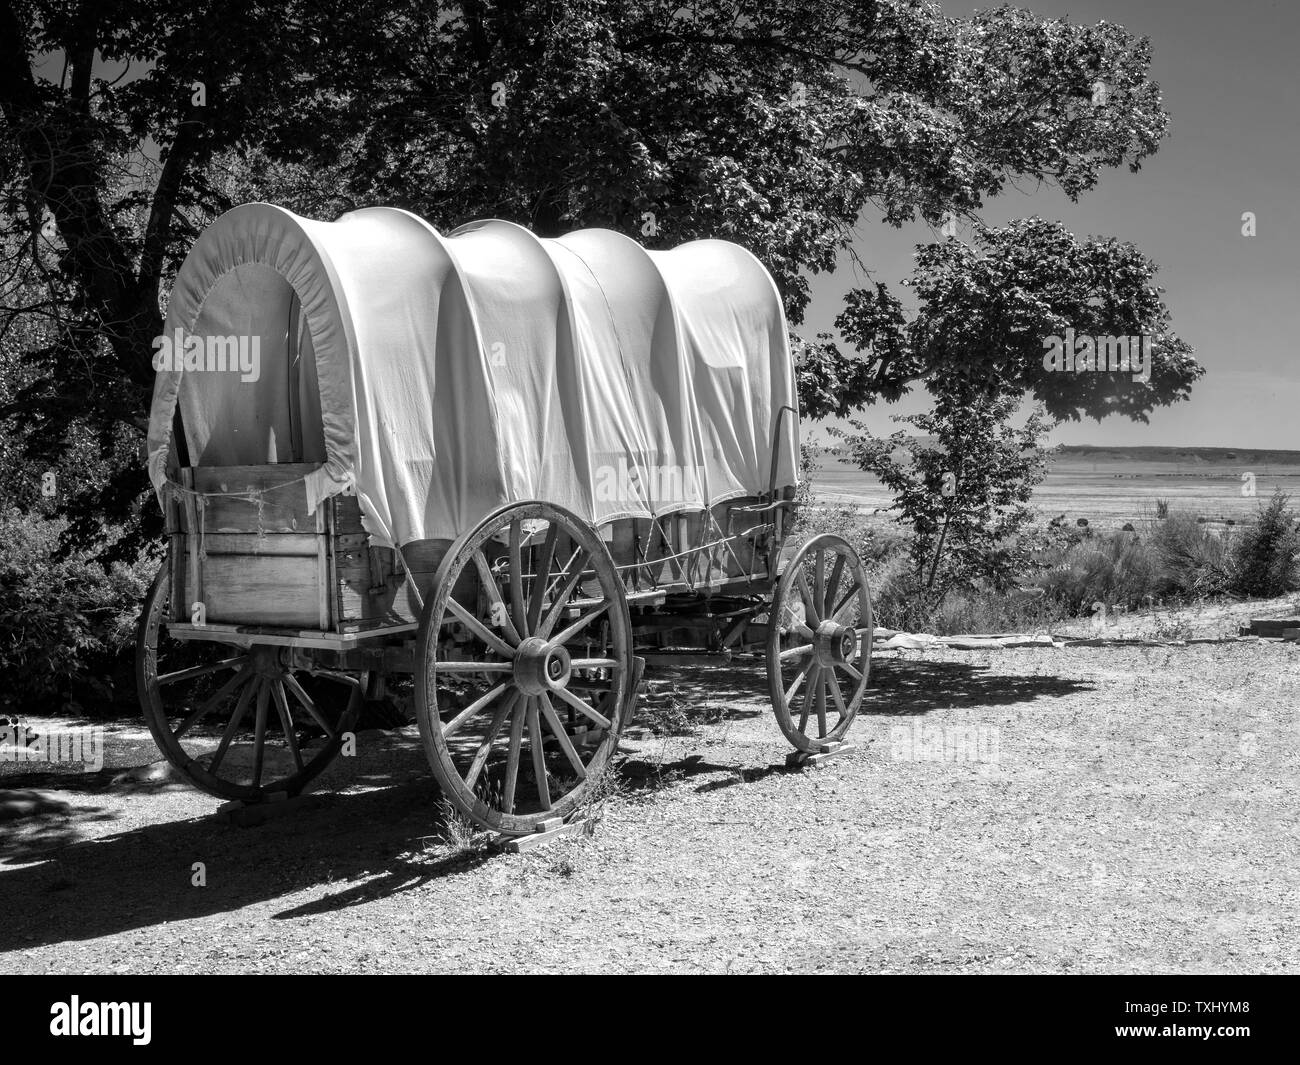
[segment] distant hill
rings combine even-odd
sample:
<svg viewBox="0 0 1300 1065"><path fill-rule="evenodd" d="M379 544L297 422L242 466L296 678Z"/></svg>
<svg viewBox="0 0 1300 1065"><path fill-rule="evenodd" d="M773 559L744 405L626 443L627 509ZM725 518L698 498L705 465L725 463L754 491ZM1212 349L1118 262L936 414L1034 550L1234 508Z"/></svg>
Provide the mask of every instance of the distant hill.
<svg viewBox="0 0 1300 1065"><path fill-rule="evenodd" d="M1239 448L1188 447L1161 447L1147 446L1125 447L1085 445L1063 445L1059 451L1059 457L1072 458L1093 462L1156 462L1222 464L1240 465L1244 463L1289 465L1300 464L1300 450L1282 450Z"/></svg>
<svg viewBox="0 0 1300 1065"><path fill-rule="evenodd" d="M1300 450L1240 448L1076 445L1062 445L1051 460L1057 462L1074 460L1095 463L1154 463L1222 465L1228 466L1259 465L1300 466ZM842 447L822 445L814 449L825 457L837 457L846 453Z"/></svg>

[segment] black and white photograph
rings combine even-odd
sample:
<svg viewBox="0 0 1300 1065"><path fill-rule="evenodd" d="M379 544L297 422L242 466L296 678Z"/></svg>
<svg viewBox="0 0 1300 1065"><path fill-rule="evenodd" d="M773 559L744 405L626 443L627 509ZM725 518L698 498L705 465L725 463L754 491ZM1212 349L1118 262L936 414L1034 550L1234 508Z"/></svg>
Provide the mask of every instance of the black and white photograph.
<svg viewBox="0 0 1300 1065"><path fill-rule="evenodd" d="M1072 1008L1068 1039L1251 1044L1269 1025L1260 978L1300 969L1300 128L1300 6L1276 0L1025 0L981 7L949 0L0 0L0 904L0 976L39 996L27 1035L164 1047L166 976L692 975L1098 976L1143 982L1036 981L1016 995L1114 995ZM997 1003L999 983L960 981L936 994Z"/></svg>

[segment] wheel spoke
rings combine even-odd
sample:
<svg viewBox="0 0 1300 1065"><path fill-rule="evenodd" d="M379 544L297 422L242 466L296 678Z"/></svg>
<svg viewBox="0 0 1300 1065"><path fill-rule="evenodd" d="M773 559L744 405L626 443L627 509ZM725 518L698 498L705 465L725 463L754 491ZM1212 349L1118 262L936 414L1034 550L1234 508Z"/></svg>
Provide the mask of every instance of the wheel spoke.
<svg viewBox="0 0 1300 1065"><path fill-rule="evenodd" d="M825 611L825 593L826 589L825 572L825 552L819 549L815 553L814 571L815 575L814 580L815 603L819 618Z"/></svg>
<svg viewBox="0 0 1300 1065"><path fill-rule="evenodd" d="M854 679L860 682L863 678L861 672L856 669L853 665L847 662L836 662L836 667L844 670Z"/></svg>
<svg viewBox="0 0 1300 1065"><path fill-rule="evenodd" d="M513 679L507 679L464 709L449 722L443 726L443 738L450 738L464 723L487 707L500 695L513 685Z"/></svg>
<svg viewBox="0 0 1300 1065"><path fill-rule="evenodd" d="M481 550L475 550L473 560L478 571L481 585L485 590L493 607L495 607L497 614L502 620L506 633L515 644L519 643L521 638L507 609L489 565Z"/></svg>
<svg viewBox="0 0 1300 1065"><path fill-rule="evenodd" d="M542 744L542 734L538 716L537 698L530 698L527 703L527 721L529 733L529 743L535 780L540 802L543 809L549 811L552 807L544 751Z"/></svg>
<svg viewBox="0 0 1300 1065"><path fill-rule="evenodd" d="M798 589L811 625L815 626L821 624L821 617L813 600L812 594L807 581L806 576L801 567L796 573L795 578Z"/></svg>
<svg viewBox="0 0 1300 1065"><path fill-rule="evenodd" d="M618 668L621 664L617 659L601 658L584 658L580 659L572 659L570 665L574 669Z"/></svg>
<svg viewBox="0 0 1300 1065"><path fill-rule="evenodd" d="M578 550L570 561L566 578L536 634L546 639L565 608L574 589L580 580L583 571L591 555L585 548Z"/></svg>
<svg viewBox="0 0 1300 1065"><path fill-rule="evenodd" d="M264 683L259 689L256 706L255 729L255 740L253 774L253 788L260 787L263 769L269 697L268 684Z"/></svg>
<svg viewBox="0 0 1300 1065"><path fill-rule="evenodd" d="M779 657L782 662L811 654L813 649L811 644L805 644L781 652Z"/></svg>
<svg viewBox="0 0 1300 1065"><path fill-rule="evenodd" d="M456 600L449 596L446 604L448 609L486 644L491 647L507 659L512 659L514 655L514 650L496 635L488 629L469 611Z"/></svg>
<svg viewBox="0 0 1300 1065"><path fill-rule="evenodd" d="M813 697L813 690L820 680L822 669L821 665L814 665L811 674L811 678L803 693L801 715L798 728L801 733L806 732L811 706L810 701Z"/></svg>
<svg viewBox="0 0 1300 1065"><path fill-rule="evenodd" d="M294 726L283 685L279 679L272 683L272 692L275 701L277 712L286 741L298 771L302 770L304 766L294 730Z"/></svg>
<svg viewBox="0 0 1300 1065"><path fill-rule="evenodd" d="M497 707L484 739L478 749L464 779L468 788L473 791L476 782L486 763L495 740L510 711L521 696L520 691L514 691Z"/></svg>
<svg viewBox="0 0 1300 1065"><path fill-rule="evenodd" d="M323 729L332 742L338 738L335 730L325 719L315 705L313 701L293 675L286 673L282 679L284 684L288 690L316 722L318 726Z"/></svg>
<svg viewBox="0 0 1300 1065"><path fill-rule="evenodd" d="M842 613L857 597L859 590L855 585L848 589L843 598L831 614L831 619L838 623L842 623L840 619Z"/></svg>
<svg viewBox="0 0 1300 1065"><path fill-rule="evenodd" d="M550 576L548 573L545 590L545 594L549 597L553 589L558 588L562 582L569 574L570 568L582 549L579 545L579 547L575 547L567 562L562 565L556 575L554 580L550 580Z"/></svg>
<svg viewBox="0 0 1300 1065"><path fill-rule="evenodd" d="M525 700L521 697L515 704L512 714L503 797L503 811L513 814L524 723L526 715L523 704Z"/></svg>
<svg viewBox="0 0 1300 1065"><path fill-rule="evenodd" d="M827 602L833 603L846 560L846 556L836 551L836 559L826 585L823 600L823 605Z"/></svg>
<svg viewBox="0 0 1300 1065"><path fill-rule="evenodd" d="M249 679L249 675L245 670L241 669L225 682L211 697L206 700L185 719L173 734L174 738L179 741L190 728L214 709L221 700L228 695L239 685L244 683Z"/></svg>
<svg viewBox="0 0 1300 1065"><path fill-rule="evenodd" d="M607 612L612 604L607 601L600 606L584 615L553 638L549 638L551 643L558 645L566 643L592 622Z"/></svg>
<svg viewBox="0 0 1300 1065"><path fill-rule="evenodd" d="M521 522L516 519L510 523L508 539L509 545L509 579L511 599L512 617L518 630L527 632L527 615L524 604L521 552Z"/></svg>
<svg viewBox="0 0 1300 1065"><path fill-rule="evenodd" d="M555 522L551 522L543 544L541 558L536 560L535 572L528 611L527 630L530 634L536 632L544 604L546 590L549 583L550 569L553 562L559 527Z"/></svg>
<svg viewBox="0 0 1300 1065"><path fill-rule="evenodd" d="M559 719L556 711L547 693L542 693L539 697L540 708L548 726L556 737L563 752L572 766L578 779L585 779L587 775L586 769L569 736Z"/></svg>
<svg viewBox="0 0 1300 1065"><path fill-rule="evenodd" d="M171 673L161 675L157 677L157 685L162 686L191 679L224 669L236 667L246 661L247 655L240 655L211 664L192 667Z"/></svg>
<svg viewBox="0 0 1300 1065"><path fill-rule="evenodd" d="M826 709L826 680L834 672L830 670L823 670L816 685L815 700L815 709L818 721L819 733L819 738L825 738L827 732Z"/></svg>
<svg viewBox="0 0 1300 1065"><path fill-rule="evenodd" d="M562 700L579 712L603 728L611 728L611 721L592 708L584 701L565 688L559 688L554 691Z"/></svg>
<svg viewBox="0 0 1300 1065"><path fill-rule="evenodd" d="M810 662L799 671L795 679L789 688L785 691L784 696L785 703L787 707L792 706L793 699L801 686L808 677L811 669L817 669L815 663Z"/></svg>
<svg viewBox="0 0 1300 1065"><path fill-rule="evenodd" d="M262 683L260 677L254 677L248 685L242 691L216 751L208 768L214 776L245 714L249 703L253 696L260 688Z"/></svg>
<svg viewBox="0 0 1300 1065"><path fill-rule="evenodd" d="M833 700L842 719L848 716L848 712L840 687L838 679L833 670L827 674L827 685L832 695Z"/></svg>

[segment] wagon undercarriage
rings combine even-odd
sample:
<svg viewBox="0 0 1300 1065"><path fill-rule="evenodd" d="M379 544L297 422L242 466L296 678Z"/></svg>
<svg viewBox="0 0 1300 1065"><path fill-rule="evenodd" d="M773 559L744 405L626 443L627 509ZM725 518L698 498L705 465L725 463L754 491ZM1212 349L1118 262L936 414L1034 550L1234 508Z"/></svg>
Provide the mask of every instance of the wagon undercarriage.
<svg viewBox="0 0 1300 1065"><path fill-rule="evenodd" d="M375 551L354 530L355 499L331 498L316 517L294 493L295 467L192 470L186 480L216 487L215 493L180 486L167 506L172 556L157 580L141 622L138 674L147 720L163 752L194 784L215 795L252 801L298 792L355 742L354 727L364 704L408 683L423 742L440 788L457 809L484 827L517 836L574 816L606 769L632 711L644 665L765 656L775 720L796 751L813 754L844 740L868 682L871 634L870 601L860 563L849 545L833 536L817 536L792 555L780 549L793 504L787 499L737 501L706 514L673 514L655 522L627 519L602 530L546 502L504 506L453 543L419 545L414 552ZM309 571L321 584L290 600L274 594L281 566L297 585ZM228 618L305 619L314 607L325 625L248 624ZM240 594L229 575L256 573ZM204 598L215 577L223 582L220 594ZM438 561L431 575L414 567Z"/></svg>

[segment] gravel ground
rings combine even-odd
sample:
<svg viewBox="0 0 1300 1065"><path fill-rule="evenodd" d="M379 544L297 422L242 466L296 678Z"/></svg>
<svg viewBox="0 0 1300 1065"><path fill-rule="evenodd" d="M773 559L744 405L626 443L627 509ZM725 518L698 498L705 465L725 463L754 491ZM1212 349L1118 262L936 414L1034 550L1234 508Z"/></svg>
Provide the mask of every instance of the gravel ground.
<svg viewBox="0 0 1300 1065"><path fill-rule="evenodd" d="M1296 812L1300 645L1269 642L991 651L888 652L876 658L870 695L850 737L859 749L816 769L792 770L768 707L760 664L658 672L638 721L660 732L626 744L627 755L594 836L561 840L523 856L490 851L479 840L444 842L436 793L414 730L363 733L359 757L340 760L319 783L320 805L252 829L213 821L217 801L176 785L152 790L112 784L118 771L157 758L148 736L135 726L114 729L109 765L99 774L50 776L9 764L0 783L68 802L70 809L0 823L0 972L411 972L448 971L1293 972L1300 968L1300 840ZM191 886L193 862L205 863L207 886Z"/></svg>

